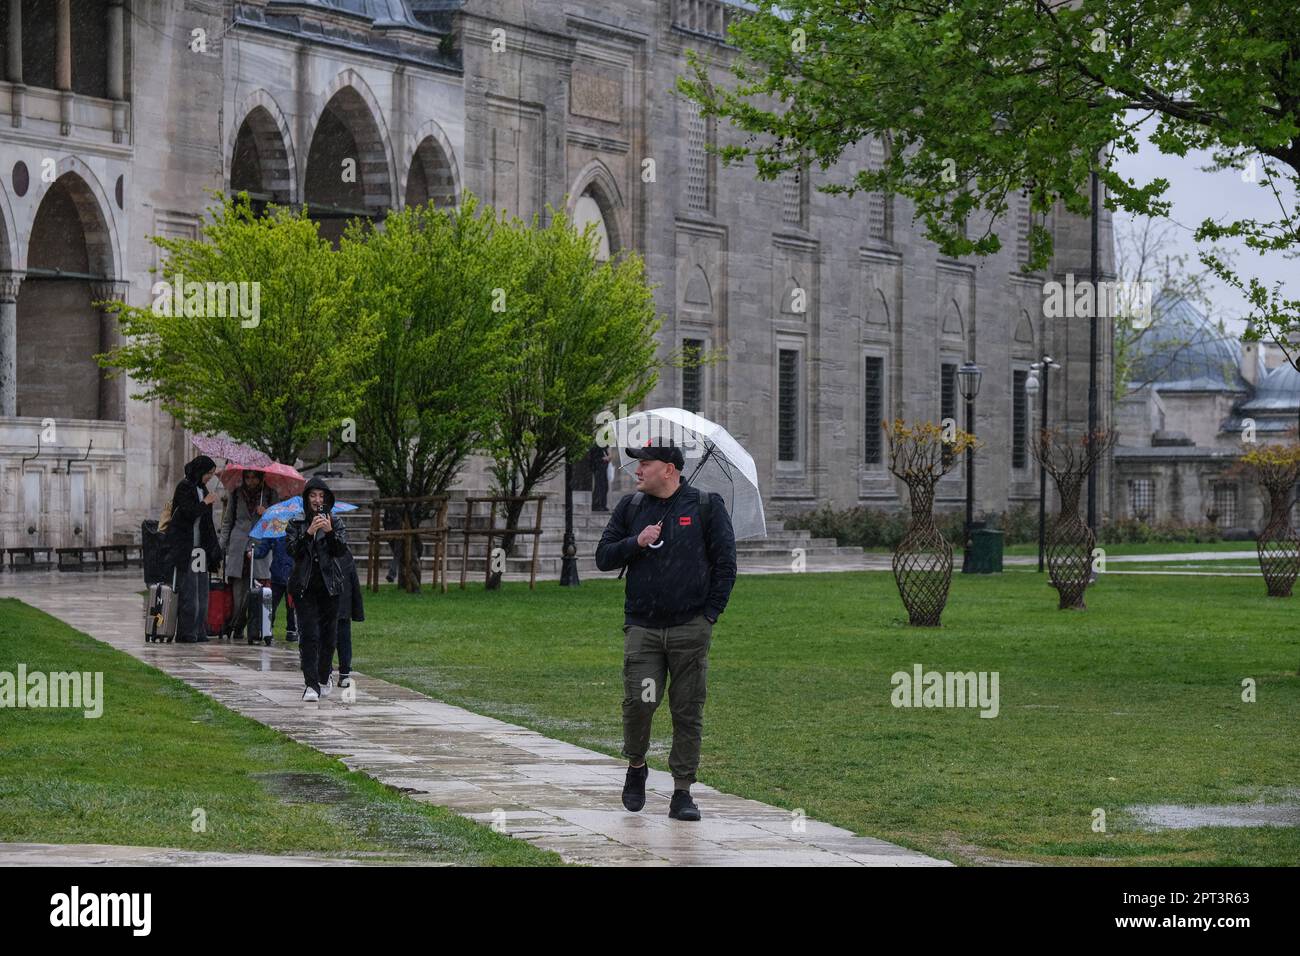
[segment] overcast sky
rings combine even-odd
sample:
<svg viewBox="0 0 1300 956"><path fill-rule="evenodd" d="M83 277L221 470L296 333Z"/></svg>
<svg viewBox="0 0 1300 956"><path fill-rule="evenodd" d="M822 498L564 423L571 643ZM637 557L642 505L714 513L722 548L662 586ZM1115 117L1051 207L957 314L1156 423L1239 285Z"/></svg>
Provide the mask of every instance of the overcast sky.
<svg viewBox="0 0 1300 956"><path fill-rule="evenodd" d="M1192 240L1196 228L1207 216L1224 222L1246 218L1273 220L1279 218L1279 209L1271 190L1258 183L1243 182L1240 171L1204 172L1200 170L1212 162L1209 153L1191 152L1185 157L1162 154L1142 136L1142 147L1137 154L1119 154L1116 171L1141 186L1160 176L1171 183L1163 197L1172 203L1169 219L1174 223L1171 254L1184 253L1188 255L1188 268L1199 271L1203 268L1196 257L1198 244ZM1295 298L1300 292L1300 259L1285 260L1275 252L1262 257L1239 242L1222 242L1223 249L1238 249L1234 267L1244 282L1254 274L1269 288L1276 281L1283 281L1283 294ZM1211 284L1212 319L1222 318L1229 329L1241 330L1245 326L1241 319L1249 310L1248 303L1237 291L1214 280ZM1130 227L1133 218L1121 210L1115 213L1115 230ZM1153 118L1144 126L1145 131L1153 130L1156 122Z"/></svg>

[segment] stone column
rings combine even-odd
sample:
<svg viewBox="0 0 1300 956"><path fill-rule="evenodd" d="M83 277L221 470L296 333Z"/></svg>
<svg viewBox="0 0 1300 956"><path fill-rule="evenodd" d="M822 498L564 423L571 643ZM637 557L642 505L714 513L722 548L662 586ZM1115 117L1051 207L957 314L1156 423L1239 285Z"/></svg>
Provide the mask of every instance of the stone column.
<svg viewBox="0 0 1300 956"><path fill-rule="evenodd" d="M6 54L6 79L14 85L12 90L11 125L18 128L22 125L23 103L22 36L22 25L21 0L8 0L8 41Z"/></svg>
<svg viewBox="0 0 1300 956"><path fill-rule="evenodd" d="M55 81L56 89L60 91L61 115L61 135L69 135L71 131L72 109L71 23L70 6L71 0L56 0L56 44Z"/></svg>
<svg viewBox="0 0 1300 956"><path fill-rule="evenodd" d="M112 375L110 370L101 368L99 384L98 419L106 421L125 421L125 374ZM99 352L106 353L117 347L121 341L117 316L100 306L100 335ZM127 283L117 280L98 280L91 283L92 300L96 303L113 301L120 302L126 299Z"/></svg>
<svg viewBox="0 0 1300 956"><path fill-rule="evenodd" d="M11 417L16 416L17 380L17 332L16 300L24 273L0 270L0 416Z"/></svg>
<svg viewBox="0 0 1300 956"><path fill-rule="evenodd" d="M107 12L108 50L107 63L107 97L114 101L113 120L114 143L125 142L125 89L124 12L122 0L109 0Z"/></svg>

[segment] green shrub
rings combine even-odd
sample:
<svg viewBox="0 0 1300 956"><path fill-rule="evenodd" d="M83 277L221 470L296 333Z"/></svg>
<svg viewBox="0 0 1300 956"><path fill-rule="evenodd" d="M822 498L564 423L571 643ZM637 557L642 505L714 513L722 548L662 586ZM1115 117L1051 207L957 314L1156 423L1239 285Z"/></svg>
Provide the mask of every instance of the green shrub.
<svg viewBox="0 0 1300 956"><path fill-rule="evenodd" d="M823 505L814 510L785 516L784 523L788 529L807 529L815 537L835 539L840 546L896 548L905 533L911 515L905 510L878 509L859 506L838 510ZM1112 522L1100 528L1099 539L1103 544L1126 543L1179 542L1191 544L1213 542L1221 539L1220 530L1213 525L1166 522L1149 523L1127 518ZM1007 511L986 515L986 527L1004 531L1004 545L1032 543L1038 540L1038 506L1036 502L1021 502ZM962 545L964 511L948 511L935 514L936 523L945 536L956 548ZM1050 510L1047 519L1049 530L1055 515Z"/></svg>

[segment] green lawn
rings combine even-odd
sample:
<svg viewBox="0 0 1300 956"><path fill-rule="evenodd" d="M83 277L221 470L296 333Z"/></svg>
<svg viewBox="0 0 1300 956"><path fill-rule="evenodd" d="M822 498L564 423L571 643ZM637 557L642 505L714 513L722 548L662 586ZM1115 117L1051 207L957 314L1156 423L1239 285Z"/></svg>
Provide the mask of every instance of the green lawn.
<svg viewBox="0 0 1300 956"><path fill-rule="evenodd" d="M91 843L282 854L357 855L393 860L480 865L553 865L559 858L455 815L447 809L416 802L271 729L236 714L190 687L13 599L0 599L0 669L14 673L20 661L31 671L103 671L105 700L102 716L87 720L81 710L0 708L0 842ZM194 832L195 808L206 813L206 832Z"/></svg>
<svg viewBox="0 0 1300 956"><path fill-rule="evenodd" d="M869 573L743 576L714 635L701 780L711 785L961 862L998 858L1081 864L1295 864L1300 861L1300 828L1211 828L1143 833L1124 810L1134 804L1213 804L1294 798L1300 783L1300 638L1295 601L1268 600L1258 579L1114 576L1089 591L1087 612L1061 612L1042 577L1026 573L974 578L956 575L942 630L909 629L891 575ZM356 627L356 667L448 701L614 755L620 747L621 583L594 579L575 589L507 583L501 593L472 590L410 596L389 588L367 599L367 622ZM983 720L974 710L893 708L890 676L915 664L939 671L998 671L1001 715ZM666 770L669 716L660 712L651 764ZM1258 703L1241 702L1242 678L1257 682ZM1107 832L1092 832L1093 810L1105 809Z"/></svg>

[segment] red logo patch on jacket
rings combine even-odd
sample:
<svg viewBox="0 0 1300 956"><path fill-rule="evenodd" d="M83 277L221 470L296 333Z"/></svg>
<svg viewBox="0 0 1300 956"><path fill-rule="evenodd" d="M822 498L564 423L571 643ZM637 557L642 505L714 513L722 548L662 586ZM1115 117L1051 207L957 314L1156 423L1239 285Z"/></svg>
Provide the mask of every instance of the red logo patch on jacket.
<svg viewBox="0 0 1300 956"><path fill-rule="evenodd" d="M679 526L687 526L691 525L692 521L691 516L680 516L679 519Z"/></svg>

